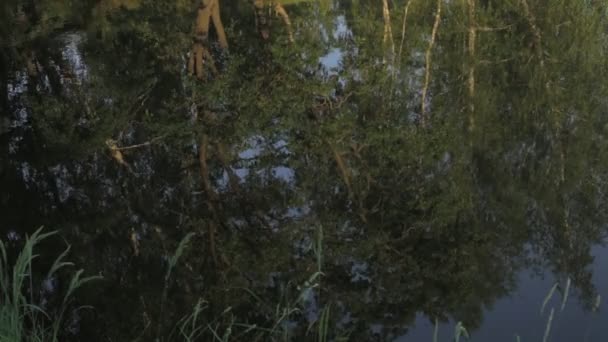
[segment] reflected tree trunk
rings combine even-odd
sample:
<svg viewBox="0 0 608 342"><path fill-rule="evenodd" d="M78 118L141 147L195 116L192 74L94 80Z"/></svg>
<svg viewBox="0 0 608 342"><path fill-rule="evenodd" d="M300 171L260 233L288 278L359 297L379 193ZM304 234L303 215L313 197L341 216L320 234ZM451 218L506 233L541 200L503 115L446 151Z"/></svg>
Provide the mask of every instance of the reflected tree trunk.
<svg viewBox="0 0 608 342"><path fill-rule="evenodd" d="M395 52L395 48L392 31L391 24L390 11L388 3L388 0L383 0L383 11L382 9L384 25L383 42L385 49L389 43L390 45L390 59L393 65L394 64Z"/></svg>
<svg viewBox="0 0 608 342"><path fill-rule="evenodd" d="M470 135L474 132L475 124L475 82L476 84L475 75L476 53L477 27L476 18L476 0L467 0L467 5L469 25L468 24L467 52L469 61L467 67L467 82L468 100L469 104L468 109L468 129ZM473 138L470 136L471 142Z"/></svg>
<svg viewBox="0 0 608 342"><path fill-rule="evenodd" d="M265 0L254 0L253 5L254 5L255 15L256 28L262 39L267 40L270 36L270 17L268 9L266 5Z"/></svg>
<svg viewBox="0 0 608 342"><path fill-rule="evenodd" d="M8 90L9 76L9 69L8 58L3 51L0 51L0 136L6 133L10 130L10 116L11 110L9 100ZM3 157L0 157L0 175L2 171L2 163ZM6 155L5 151L2 151L2 156Z"/></svg>
<svg viewBox="0 0 608 342"><path fill-rule="evenodd" d="M209 253L214 266L222 272L224 268L231 264L228 259L220 248L221 244L218 244L218 227L227 228L221 216L223 208L220 200L220 196L213 186L211 180L209 165L208 165L210 145L209 137L203 133L199 148L199 164L203 189L207 197L205 201L206 208L210 215L210 219L204 223L208 237L208 243ZM217 153L220 154L224 152L221 147L217 147ZM218 156L221 163L225 162L222 156Z"/></svg>
<svg viewBox="0 0 608 342"><path fill-rule="evenodd" d="M208 246L209 252L213 261L216 266L218 265L218 260L216 250L216 237L217 229L214 221L217 219L217 215L214 203L217 201L217 194L212 187L209 174L209 170L207 162L208 158L208 152L209 140L207 135L203 135L199 148L199 163L201 175L201 179L204 191L207 196L206 205L213 218L207 224Z"/></svg>
<svg viewBox="0 0 608 342"><path fill-rule="evenodd" d="M442 4L443 0L437 0L437 4L435 18L430 41L425 54L425 76L424 83L421 94L421 125L425 128L428 122L427 105L427 96L428 90L430 83L432 52L436 39L441 18L441 12Z"/></svg>
<svg viewBox="0 0 608 342"><path fill-rule="evenodd" d="M205 76L205 64L216 74L217 72L214 61L209 49L209 30L212 23L217 34L220 47L223 49L228 49L228 43L220 13L219 0L202 0L197 12L197 16L195 26L194 41L188 64L188 71L190 75L196 75L197 78L202 80Z"/></svg>
<svg viewBox="0 0 608 342"><path fill-rule="evenodd" d="M40 66L38 62L37 61L36 56L34 52L30 50L29 50L24 53L24 57L26 65L27 73L30 78L34 78L37 77L40 71Z"/></svg>
<svg viewBox="0 0 608 342"><path fill-rule="evenodd" d="M258 31L262 39L266 40L270 38L270 29L272 18L272 10L276 16L280 17L287 28L288 32L289 41L293 43L294 41L292 26L290 18L283 5L277 1L267 0L254 0L253 3L255 11L256 25Z"/></svg>
<svg viewBox="0 0 608 342"><path fill-rule="evenodd" d="M218 36L218 40L221 48L226 49L228 48L228 43L223 24L221 20L219 2L219 0L213 0L213 6L211 10L211 16L213 24L216 30Z"/></svg>
<svg viewBox="0 0 608 342"><path fill-rule="evenodd" d="M217 151L217 156L223 168L228 175L229 179L230 188L234 193L238 193L240 190L239 181L238 177L234 171L230 166L230 160L225 148L224 143L218 142L216 147Z"/></svg>
<svg viewBox="0 0 608 342"><path fill-rule="evenodd" d="M534 52L537 56L544 87L548 94L551 94L550 83L545 65L545 53L542 44L542 35L537 23L536 17L531 10L527 0L521 0L522 5L525 17L532 33L533 41L533 46ZM559 155L560 170L559 171L559 181L561 185L565 182L565 167L566 159L565 152L566 146L564 141L567 134L560 118L561 109L556 107L556 104L552 101L550 104L550 110L553 129L555 137L557 137L556 142Z"/></svg>
<svg viewBox="0 0 608 342"><path fill-rule="evenodd" d="M104 14L108 11L118 9L122 7L131 10L138 8L141 4L141 0L103 0L97 4L97 10L101 10L100 14Z"/></svg>
<svg viewBox="0 0 608 342"><path fill-rule="evenodd" d="M283 21L287 28L288 32L289 41L293 44L294 40L291 22L289 16L287 12L281 4L277 2L274 6L275 13L283 19Z"/></svg>
<svg viewBox="0 0 608 342"><path fill-rule="evenodd" d="M544 68L544 54L542 50L542 39L541 32L536 23L536 19L534 15L531 11L529 6L527 0L520 0L524 11L524 14L532 31L534 40L534 48L540 63L541 68Z"/></svg>
<svg viewBox="0 0 608 342"><path fill-rule="evenodd" d="M401 59L405 40L406 32L406 27L409 10L410 6L413 2L415 0L409 0L405 6L404 11L402 25L401 39L396 63L399 65L401 64Z"/></svg>

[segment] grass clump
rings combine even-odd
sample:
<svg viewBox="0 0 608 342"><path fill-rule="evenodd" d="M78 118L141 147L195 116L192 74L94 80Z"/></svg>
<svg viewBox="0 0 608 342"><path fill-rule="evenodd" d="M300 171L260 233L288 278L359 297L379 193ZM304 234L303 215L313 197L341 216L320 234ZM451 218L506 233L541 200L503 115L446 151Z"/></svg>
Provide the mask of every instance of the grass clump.
<svg viewBox="0 0 608 342"><path fill-rule="evenodd" d="M43 233L41 228L25 239L25 243L13 265L10 264L5 243L0 240L0 341L7 342L52 342L59 341L59 337L64 320L64 316L71 298L75 291L87 282L100 278L99 276L83 277L83 269L75 272L70 280L64 296L60 302L53 315L48 314L40 304L35 303L34 296L32 265L37 256L33 251L38 244L56 233L52 232ZM66 267L73 266L73 263L64 260L70 249L69 245L64 252L57 257L46 275L46 280L54 279L58 271Z"/></svg>

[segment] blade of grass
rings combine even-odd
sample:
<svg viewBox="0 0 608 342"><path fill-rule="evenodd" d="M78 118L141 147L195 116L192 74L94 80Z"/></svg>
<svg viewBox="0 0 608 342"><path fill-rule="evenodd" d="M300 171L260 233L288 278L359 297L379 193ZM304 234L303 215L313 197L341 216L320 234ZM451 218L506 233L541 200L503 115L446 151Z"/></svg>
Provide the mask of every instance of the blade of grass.
<svg viewBox="0 0 608 342"><path fill-rule="evenodd" d="M176 250L173 255L169 258L168 262L168 266L164 281L162 294L160 300L159 321L162 321L164 317L164 310L165 304L167 297L167 293L169 286L169 282L172 271L175 266L192 239L196 234L191 232L187 234L180 242ZM158 324L156 334L156 340L160 340L160 337L162 329L163 324Z"/></svg>
<svg viewBox="0 0 608 342"><path fill-rule="evenodd" d="M43 232L43 227L39 227L31 236L26 236L24 244L13 265L9 267L6 245L0 240L0 287L2 291L2 304L0 308L0 341L57 342L60 328L63 322L63 314L67 309L67 303L69 298L78 287L91 280L99 277L81 277L82 271L76 273L71 280L69 287L61 304L54 315L50 315L40 306L35 303L32 267L33 261L39 256L33 252L35 247L44 240L57 233L56 231L50 232ZM51 276L61 268L72 264L64 261L69 251L69 247L55 259L47 275ZM28 284L29 298L24 295L24 284ZM74 311L87 307L81 306Z"/></svg>
<svg viewBox="0 0 608 342"><path fill-rule="evenodd" d="M601 302L601 296L598 294L595 300L593 307L593 312L597 312L600 306Z"/></svg>
<svg viewBox="0 0 608 342"><path fill-rule="evenodd" d="M543 342L547 342L550 332L553 318L554 312L554 308L552 308L548 319L545 331L543 338Z"/></svg>
<svg viewBox="0 0 608 342"><path fill-rule="evenodd" d="M195 234L191 232L186 235L180 242L174 254L170 257L169 261L169 265L165 278L167 281L170 277L171 273L173 269L176 265L179 259Z"/></svg>
<svg viewBox="0 0 608 342"><path fill-rule="evenodd" d="M548 293L543 302L540 310L540 314L542 315L547 304L552 297L558 285L558 283L555 283Z"/></svg>
<svg viewBox="0 0 608 342"><path fill-rule="evenodd" d="M321 342L327 342L328 332L328 327L330 314L330 310L331 306L329 304L322 312L319 322L318 331L318 341Z"/></svg>
<svg viewBox="0 0 608 342"><path fill-rule="evenodd" d="M68 246L59 256L54 262L47 274L46 278L49 279L61 268L75 265L71 262L64 262L63 260L67 255L69 252L71 248L72 247L68 245Z"/></svg>
<svg viewBox="0 0 608 342"><path fill-rule="evenodd" d="M564 312L562 311L566 308L565 307L568 297L571 284L571 280L568 276L567 280L566 287L563 295L560 312Z"/></svg>
<svg viewBox="0 0 608 342"><path fill-rule="evenodd" d="M455 330L455 342L459 342L461 336L465 336L468 340L469 339L469 335L467 329L463 326L462 322L458 322L456 325Z"/></svg>

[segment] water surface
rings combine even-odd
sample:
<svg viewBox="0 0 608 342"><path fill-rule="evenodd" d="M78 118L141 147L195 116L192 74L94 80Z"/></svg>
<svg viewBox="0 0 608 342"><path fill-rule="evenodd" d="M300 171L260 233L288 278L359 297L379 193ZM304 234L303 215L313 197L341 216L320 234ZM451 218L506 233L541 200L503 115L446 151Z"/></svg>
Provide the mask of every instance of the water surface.
<svg viewBox="0 0 608 342"><path fill-rule="evenodd" d="M564 0L552 5L529 1L305 1L212 1L204 8L195 0L10 1L0 10L0 231L14 256L28 235L41 226L60 232L58 237L39 246L34 302L43 303L50 313L66 288L69 273L45 280L45 272L68 243L72 247L69 258L81 269L104 277L79 289L70 308L88 304L94 309L70 312L61 334L65 340L110 341L184 340L176 328L203 302L198 340L270 341L275 340L432 341L436 321L440 341L451 340L459 322L475 341L547 341L605 341L605 299L608 295L606 235L607 152L606 132L607 64L606 10L594 2ZM170 260L178 249L183 253L167 278ZM184 249L177 248L189 232L194 234Z"/></svg>

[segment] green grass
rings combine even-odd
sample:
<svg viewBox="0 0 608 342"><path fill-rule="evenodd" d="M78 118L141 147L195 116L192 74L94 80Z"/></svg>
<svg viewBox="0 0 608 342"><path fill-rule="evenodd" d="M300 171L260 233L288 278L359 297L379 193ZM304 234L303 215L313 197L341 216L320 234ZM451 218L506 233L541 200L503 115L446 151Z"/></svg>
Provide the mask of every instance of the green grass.
<svg viewBox="0 0 608 342"><path fill-rule="evenodd" d="M310 296L315 296L317 302L321 303L321 290L323 276L324 253L323 242L324 238L323 229L320 225L315 231L315 239L312 245L312 253L317 269L305 280L295 286L291 282L283 287L280 301L275 306L271 325L267 327L239 323L232 320L230 325L224 328L223 336L216 332L210 325L209 330L213 332L213 341L222 342L241 339L236 338L232 339L233 336L248 336L248 341L287 342L297 340L286 323L295 315L302 312ZM332 331L330 322L331 316L331 303L326 303L319 308L318 315L314 321L310 322L305 332L307 341L325 342L330 341L340 342L350 340L344 332ZM269 307L274 304L265 302L251 290L246 288L240 288L245 291L262 306ZM295 287L296 292L289 291ZM239 331L238 335L234 331Z"/></svg>
<svg viewBox="0 0 608 342"><path fill-rule="evenodd" d="M32 265L38 255L33 253L37 244L57 233L53 232L43 233L42 227L26 239L22 250L17 257L13 265L10 265L5 243L0 240L0 341L7 342L52 342L59 341L59 337L64 321L64 317L71 298L75 291L86 283L99 278L98 276L82 277L83 270L79 270L73 273L72 277L59 307L52 315L48 313L38 304L33 296L34 292L32 270ZM68 262L64 260L70 249L69 245L64 252L57 257L46 275L46 279L52 279L60 269L73 266L72 262Z"/></svg>

